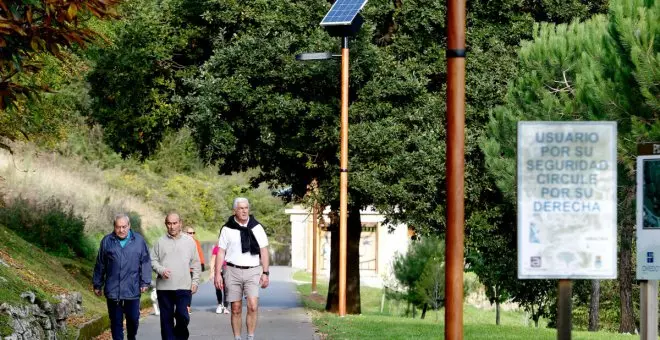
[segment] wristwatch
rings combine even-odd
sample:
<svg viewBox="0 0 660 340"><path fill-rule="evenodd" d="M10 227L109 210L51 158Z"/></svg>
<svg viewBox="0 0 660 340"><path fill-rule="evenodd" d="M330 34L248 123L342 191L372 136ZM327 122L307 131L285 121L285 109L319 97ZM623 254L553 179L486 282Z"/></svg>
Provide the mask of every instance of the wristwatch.
<svg viewBox="0 0 660 340"><path fill-rule="evenodd" d="M268 276L269 276L269 271L265 271L261 274L264 274Z"/></svg>

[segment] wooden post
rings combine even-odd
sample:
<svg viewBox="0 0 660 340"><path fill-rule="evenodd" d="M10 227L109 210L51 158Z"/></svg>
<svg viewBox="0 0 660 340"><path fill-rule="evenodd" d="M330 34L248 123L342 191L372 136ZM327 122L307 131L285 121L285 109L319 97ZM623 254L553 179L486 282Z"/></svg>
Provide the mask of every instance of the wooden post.
<svg viewBox="0 0 660 340"><path fill-rule="evenodd" d="M346 283L347 277L346 273L347 255L347 208L348 168L348 119L349 59L348 38L346 35L342 40L341 90L341 100L340 161L340 215L339 238L339 279L338 286L339 301L338 316L346 316Z"/></svg>
<svg viewBox="0 0 660 340"><path fill-rule="evenodd" d="M572 280L562 279L559 282L558 312L557 325L557 340L571 340L572 316Z"/></svg>
<svg viewBox="0 0 660 340"><path fill-rule="evenodd" d="M463 340L463 279L464 257L464 140L465 114L465 0L447 0L448 9L447 58L447 131L446 151L447 211L446 219L447 223L446 242L446 271L445 275L446 297L445 322L445 339L452 340Z"/></svg>
<svg viewBox="0 0 660 340"><path fill-rule="evenodd" d="M379 245L380 247L379 241L380 223L376 223L375 234L375 273L379 275Z"/></svg>
<svg viewBox="0 0 660 340"><path fill-rule="evenodd" d="M312 285L311 289L313 294L317 294L317 279L318 247L318 205L316 202L316 198L314 198L313 209L312 207L313 213L313 230L312 261Z"/></svg>
<svg viewBox="0 0 660 340"><path fill-rule="evenodd" d="M640 340L656 340L658 336L658 280L645 280L641 281L640 292Z"/></svg>

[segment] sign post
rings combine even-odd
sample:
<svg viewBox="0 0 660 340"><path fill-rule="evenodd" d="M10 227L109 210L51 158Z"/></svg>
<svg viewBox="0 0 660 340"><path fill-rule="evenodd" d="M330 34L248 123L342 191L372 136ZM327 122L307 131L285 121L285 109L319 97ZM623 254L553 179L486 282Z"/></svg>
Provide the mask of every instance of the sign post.
<svg viewBox="0 0 660 340"><path fill-rule="evenodd" d="M518 278L523 279L560 279L559 292L558 339L571 339L571 279L614 279L617 275L617 205L616 122L518 122Z"/></svg>
<svg viewBox="0 0 660 340"><path fill-rule="evenodd" d="M658 315L658 281L660 277L660 261L657 257L660 253L660 142L656 143L647 143L638 145L637 170L637 217L636 221L637 227L637 279L641 281L640 292L640 335L642 340L651 339L657 339Z"/></svg>

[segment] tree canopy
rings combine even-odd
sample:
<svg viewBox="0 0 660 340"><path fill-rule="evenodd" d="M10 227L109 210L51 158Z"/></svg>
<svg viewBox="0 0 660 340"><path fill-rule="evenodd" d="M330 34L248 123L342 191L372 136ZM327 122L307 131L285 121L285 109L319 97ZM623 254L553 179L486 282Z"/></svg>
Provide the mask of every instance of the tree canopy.
<svg viewBox="0 0 660 340"><path fill-rule="evenodd" d="M109 19L116 17L115 8L120 0L73 0L64 2L57 0L32 0L10 1L0 0L0 137L14 140L36 133L55 134L59 132L47 130L53 125L43 123L60 118L47 110L27 107L26 99L37 99L40 93L56 91L60 76L59 72L46 73L41 71L50 67L58 68L53 58L70 61L72 49L83 47L100 41L101 35L89 25L92 18ZM0 138L0 148L9 149L8 145ZM68 72L64 66L61 71Z"/></svg>

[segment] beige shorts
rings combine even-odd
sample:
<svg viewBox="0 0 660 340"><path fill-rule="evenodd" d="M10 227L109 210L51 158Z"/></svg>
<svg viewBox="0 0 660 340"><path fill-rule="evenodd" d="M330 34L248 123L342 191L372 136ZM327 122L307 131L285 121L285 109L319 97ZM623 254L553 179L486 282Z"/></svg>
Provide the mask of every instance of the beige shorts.
<svg viewBox="0 0 660 340"><path fill-rule="evenodd" d="M253 268L245 269L236 268L236 267L227 266L223 278L225 285L226 301L229 302L241 301L244 296L251 297L259 297L259 283L262 272L262 267L258 266Z"/></svg>

